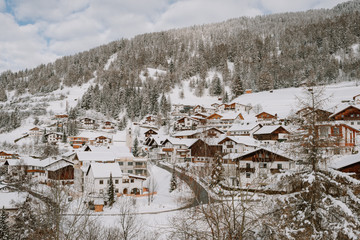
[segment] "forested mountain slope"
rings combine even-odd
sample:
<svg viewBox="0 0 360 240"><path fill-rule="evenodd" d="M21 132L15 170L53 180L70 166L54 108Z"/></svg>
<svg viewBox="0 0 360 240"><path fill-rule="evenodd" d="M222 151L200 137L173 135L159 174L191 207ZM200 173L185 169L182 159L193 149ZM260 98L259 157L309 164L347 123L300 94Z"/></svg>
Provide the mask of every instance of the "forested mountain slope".
<svg viewBox="0 0 360 240"><path fill-rule="evenodd" d="M191 85L195 90L196 95L202 96L206 87L211 95L225 96L225 85L231 88L231 92L226 92L232 98L241 94L246 87L258 91L297 86L304 83L311 84L326 84L360 78L360 56L359 52L360 34L360 0L342 3L331 10L313 10L305 12L277 14L252 18L244 17L230 20L220 23L197 26L154 33L139 35L131 39L123 39L71 56L67 56L46 65L41 65L34 69L20 71L15 73L8 71L0 74L0 84L5 87L0 90L0 101L6 101L8 92L14 90L16 95L27 93L47 93L66 86L80 85L94 78L95 85L88 90L79 106L85 109L93 109L116 117L121 111L126 110L129 117L133 119L149 113L157 113L159 109L159 96L167 93L177 85L182 85L182 81L191 79ZM148 68L156 68L164 71L155 78L148 74ZM217 72L212 78L207 77L209 72ZM111 57L113 61L105 67Z"/></svg>

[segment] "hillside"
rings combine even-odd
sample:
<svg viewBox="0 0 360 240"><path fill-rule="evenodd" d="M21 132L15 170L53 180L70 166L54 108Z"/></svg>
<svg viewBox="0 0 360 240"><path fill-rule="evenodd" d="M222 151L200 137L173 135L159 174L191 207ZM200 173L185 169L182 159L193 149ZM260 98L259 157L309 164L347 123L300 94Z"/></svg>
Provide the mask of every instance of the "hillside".
<svg viewBox="0 0 360 240"><path fill-rule="evenodd" d="M37 95L48 95L62 91L66 97L67 92L62 90L76 86L83 89L90 80L92 84L83 98L77 97L77 107L86 110L92 109L103 114L116 118L126 113L131 120L139 119L150 113L155 114L162 111L158 101L162 95L167 96L183 86L187 85L192 89L198 100L208 93L215 99L220 97L232 99L242 94L245 89L251 88L254 92L275 89L294 87L304 84L329 84L360 79L360 55L359 51L360 35L360 0L340 4L332 9L312 10L305 12L277 14L250 18L244 17L230 20L220 23L204 25L140 35L130 39L123 39L71 56L67 56L57 60L53 63L17 72L3 72L0 76L0 84L5 87L0 90L0 100L9 104L1 105L2 110L15 109L14 99ZM177 98L171 97L172 102Z"/></svg>

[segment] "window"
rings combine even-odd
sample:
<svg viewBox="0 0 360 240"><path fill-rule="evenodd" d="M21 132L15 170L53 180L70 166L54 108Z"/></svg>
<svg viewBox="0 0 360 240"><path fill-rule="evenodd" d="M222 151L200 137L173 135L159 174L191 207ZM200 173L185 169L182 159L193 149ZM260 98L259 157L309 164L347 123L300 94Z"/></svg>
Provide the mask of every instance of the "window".
<svg viewBox="0 0 360 240"><path fill-rule="evenodd" d="M251 177L251 173L246 172L248 173L246 173L246 178L250 178Z"/></svg>
<svg viewBox="0 0 360 240"><path fill-rule="evenodd" d="M111 183L109 182L111 181L107 180L107 184Z"/></svg>
<svg viewBox="0 0 360 240"><path fill-rule="evenodd" d="M103 180L101 180L100 179L99 184L103 184Z"/></svg>
<svg viewBox="0 0 360 240"><path fill-rule="evenodd" d="M259 164L259 168L267 168L267 163L260 162Z"/></svg>
<svg viewBox="0 0 360 240"><path fill-rule="evenodd" d="M122 166L123 164L123 162L119 162L119 165Z"/></svg>
<svg viewBox="0 0 360 240"><path fill-rule="evenodd" d="M246 168L251 168L251 164L250 163L246 163Z"/></svg>
<svg viewBox="0 0 360 240"><path fill-rule="evenodd" d="M142 166L142 162L136 162L135 165L138 166Z"/></svg>
<svg viewBox="0 0 360 240"><path fill-rule="evenodd" d="M127 172L132 174L133 172L133 170L127 170L129 171Z"/></svg>
<svg viewBox="0 0 360 240"><path fill-rule="evenodd" d="M334 127L333 130L333 134L335 135L339 135L340 134L340 130L339 127Z"/></svg>
<svg viewBox="0 0 360 240"><path fill-rule="evenodd" d="M119 180L117 178L115 181L115 184L119 184Z"/></svg>
<svg viewBox="0 0 360 240"><path fill-rule="evenodd" d="M128 166L132 166L133 164L133 162L128 162Z"/></svg>
<svg viewBox="0 0 360 240"><path fill-rule="evenodd" d="M134 183L134 179L131 179L131 183Z"/></svg>
<svg viewBox="0 0 360 240"><path fill-rule="evenodd" d="M120 190L116 188L115 191L115 193L118 193L119 191Z"/></svg>
<svg viewBox="0 0 360 240"><path fill-rule="evenodd" d="M123 179L122 182L125 183L129 183L129 179Z"/></svg>
<svg viewBox="0 0 360 240"><path fill-rule="evenodd" d="M351 122L351 125L354 125L354 122Z"/></svg>
<svg viewBox="0 0 360 240"><path fill-rule="evenodd" d="M282 169L282 164L277 164L277 168L280 169Z"/></svg>

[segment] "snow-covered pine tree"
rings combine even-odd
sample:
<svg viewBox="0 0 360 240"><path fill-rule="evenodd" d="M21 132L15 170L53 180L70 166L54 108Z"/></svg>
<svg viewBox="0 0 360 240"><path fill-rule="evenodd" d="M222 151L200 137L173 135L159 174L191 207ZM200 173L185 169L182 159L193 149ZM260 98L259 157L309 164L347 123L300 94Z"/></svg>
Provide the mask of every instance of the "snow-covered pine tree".
<svg viewBox="0 0 360 240"><path fill-rule="evenodd" d="M224 91L225 93L222 100L223 103L228 103L229 101L229 97L227 91Z"/></svg>
<svg viewBox="0 0 360 240"><path fill-rule="evenodd" d="M235 98L243 94L244 92L242 81L239 74L234 74L234 76L232 82L232 86L231 84L232 90L233 98Z"/></svg>
<svg viewBox="0 0 360 240"><path fill-rule="evenodd" d="M220 96L222 93L222 87L220 78L215 74L212 80L211 85L211 91L212 95L216 96Z"/></svg>
<svg viewBox="0 0 360 240"><path fill-rule="evenodd" d="M115 198L114 185L112 177L112 173L110 173L109 183L108 188L108 200L107 198L109 206L111 207L115 201Z"/></svg>
<svg viewBox="0 0 360 240"><path fill-rule="evenodd" d="M211 165L211 173L210 186L213 187L217 186L223 179L223 172L224 170L222 164L222 159L220 153L216 153L214 157L214 159Z"/></svg>
<svg viewBox="0 0 360 240"><path fill-rule="evenodd" d="M170 181L170 192L174 191L177 187L177 185L178 185L176 176L175 167L173 167L171 180Z"/></svg>
<svg viewBox="0 0 360 240"><path fill-rule="evenodd" d="M41 142L43 143L47 143L46 130L46 129L45 127L42 137Z"/></svg>
<svg viewBox="0 0 360 240"><path fill-rule="evenodd" d="M132 152L135 157L138 157L139 155L138 147L139 143L137 137L136 137L134 141L133 146Z"/></svg>
<svg viewBox="0 0 360 240"><path fill-rule="evenodd" d="M7 215L3 207L2 211L1 209L0 224L0 239L3 240L7 240L11 239L10 236L9 229L7 221Z"/></svg>
<svg viewBox="0 0 360 240"><path fill-rule="evenodd" d="M67 137L65 129L64 131L63 129L62 142L65 143L67 142Z"/></svg>
<svg viewBox="0 0 360 240"><path fill-rule="evenodd" d="M4 87L3 86L0 90L0 102L6 102L7 101L7 97L6 92Z"/></svg>

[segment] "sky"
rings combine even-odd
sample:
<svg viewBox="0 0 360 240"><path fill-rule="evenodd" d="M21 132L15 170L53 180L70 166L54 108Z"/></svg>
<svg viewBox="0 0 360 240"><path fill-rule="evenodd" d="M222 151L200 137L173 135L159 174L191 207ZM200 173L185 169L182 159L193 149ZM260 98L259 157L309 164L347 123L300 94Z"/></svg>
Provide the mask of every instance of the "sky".
<svg viewBox="0 0 360 240"><path fill-rule="evenodd" d="M165 30L201 24L220 22L232 18L247 16L251 17L259 15L284 12L304 11L309 9L330 8L346 0L304 0L300 1L282 0L0 0L0 73L7 70L15 71L32 68L44 63L52 62L60 57L73 54L123 38L131 38L138 34Z"/></svg>

